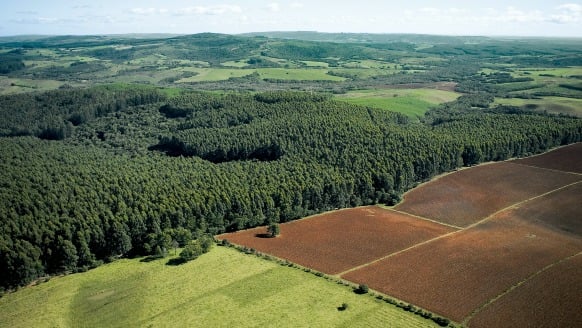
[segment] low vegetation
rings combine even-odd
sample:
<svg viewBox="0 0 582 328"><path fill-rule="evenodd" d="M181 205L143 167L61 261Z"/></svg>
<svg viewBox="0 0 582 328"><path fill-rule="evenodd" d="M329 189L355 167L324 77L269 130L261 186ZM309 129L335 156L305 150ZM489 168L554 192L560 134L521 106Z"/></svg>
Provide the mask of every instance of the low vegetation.
<svg viewBox="0 0 582 328"><path fill-rule="evenodd" d="M178 266L167 266L165 260L142 262L138 259L123 259L85 273L54 278L47 282L24 288L17 293L9 294L0 299L0 323L10 327L85 326L100 327L123 326L129 327L160 326L186 326L194 322L201 322L213 326L255 327L259 325L287 326L292 322L294 326L323 326L334 327L372 324L377 318L383 318L400 327L432 326L431 322L369 297L356 296L350 289L299 270L256 258L225 247L215 247L208 253L191 262ZM338 312L336 307L343 303L350 304L348 311Z"/></svg>
<svg viewBox="0 0 582 328"><path fill-rule="evenodd" d="M418 88L420 89L385 89L371 90L351 91L345 94L338 95L337 99L356 104L388 110L401 113L413 118L420 118L432 107L445 102L453 101L460 95L454 92L432 89Z"/></svg>

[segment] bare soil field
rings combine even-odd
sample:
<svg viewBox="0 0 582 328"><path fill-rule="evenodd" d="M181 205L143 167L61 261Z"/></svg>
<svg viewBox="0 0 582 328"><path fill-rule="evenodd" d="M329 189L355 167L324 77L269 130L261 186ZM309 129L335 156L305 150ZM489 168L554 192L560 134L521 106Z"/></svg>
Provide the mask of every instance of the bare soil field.
<svg viewBox="0 0 582 328"><path fill-rule="evenodd" d="M554 266L534 277L485 308L468 322L468 326L472 328L502 327L534 327L538 326L549 327L582 327L582 317L580 313L580 306L582 302L582 254L577 255Z"/></svg>
<svg viewBox="0 0 582 328"><path fill-rule="evenodd" d="M473 227L417 247L344 275L342 278L359 283L366 283L372 288L460 322L480 306L539 270L566 257L582 251L582 239L568 235L519 219L515 212L520 210L515 209L499 213L492 219Z"/></svg>
<svg viewBox="0 0 582 328"><path fill-rule="evenodd" d="M560 148L541 155L515 160L514 163L539 167L552 169L562 171L580 173L582 174L582 142Z"/></svg>
<svg viewBox="0 0 582 328"><path fill-rule="evenodd" d="M218 239L227 239L232 243L253 248L261 252L270 254L328 274L335 274L369 262L418 243L455 230L449 227L428 221L415 218L411 216L373 206L367 206L330 212L304 219L287 223L280 225L280 235L275 238L264 238L267 228L263 227L217 236Z"/></svg>
<svg viewBox="0 0 582 328"><path fill-rule="evenodd" d="M395 207L396 210L424 217L455 226L465 227L478 221L506 207L569 184L573 182L582 180L582 176L574 174L551 171L545 169L515 164L510 162L501 162L479 166L446 175L422 185L405 194L403 202Z"/></svg>
<svg viewBox="0 0 582 328"><path fill-rule="evenodd" d="M532 223L540 224L563 233L573 234L578 237L582 237L582 182L581 182L562 189L556 192L544 196L534 201L528 202L519 207L519 211L514 211L512 214L521 219L526 220Z"/></svg>
<svg viewBox="0 0 582 328"><path fill-rule="evenodd" d="M237 244L246 246L357 283L365 284L376 290L471 327L553 326L558 327L582 326L578 308L582 301L582 197L582 174L578 162L582 154L582 142L531 158L477 166L446 175L425 184L406 194L403 202L392 210L371 206L335 211L280 225L281 235L276 238L263 238L266 227L217 236Z"/></svg>

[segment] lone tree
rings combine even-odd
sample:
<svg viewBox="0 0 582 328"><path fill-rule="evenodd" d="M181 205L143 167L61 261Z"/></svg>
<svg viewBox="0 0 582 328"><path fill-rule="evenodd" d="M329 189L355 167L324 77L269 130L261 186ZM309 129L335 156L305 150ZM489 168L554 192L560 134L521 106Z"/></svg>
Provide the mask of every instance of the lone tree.
<svg viewBox="0 0 582 328"><path fill-rule="evenodd" d="M267 228L268 235L272 238L273 238L279 235L280 233L280 228L278 223L274 222L271 222Z"/></svg>

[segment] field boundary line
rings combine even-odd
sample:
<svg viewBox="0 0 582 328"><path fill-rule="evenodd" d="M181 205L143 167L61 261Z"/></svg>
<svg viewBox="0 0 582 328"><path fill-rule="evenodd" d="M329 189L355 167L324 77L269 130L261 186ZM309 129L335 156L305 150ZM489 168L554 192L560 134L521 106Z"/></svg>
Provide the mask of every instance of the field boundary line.
<svg viewBox="0 0 582 328"><path fill-rule="evenodd" d="M503 208L476 222L469 225L463 229L450 232L424 241L413 245L401 250L391 253L379 258L352 268L340 273L336 274L336 276L340 277L344 275L371 265L413 249L450 236L470 229L490 220L500 213L517 207L528 202L548 195L577 184L582 183L582 180L580 180L549 191L515 203Z"/></svg>
<svg viewBox="0 0 582 328"><path fill-rule="evenodd" d="M397 210L392 207L390 207L383 205L379 205L377 206L385 210L391 211L409 216L422 220L427 221L434 223L452 228L459 230L463 230L463 227L456 226L451 224L449 224L435 220L417 215L403 211Z"/></svg>
<svg viewBox="0 0 582 328"><path fill-rule="evenodd" d="M532 197L518 202L501 209L491 214L483 219L469 225L462 230L464 230L472 228L491 219L500 213L517 207L523 204L538 198L544 197L555 192L562 190L582 182L582 180L580 180L557 188L538 195Z"/></svg>
<svg viewBox="0 0 582 328"><path fill-rule="evenodd" d="M566 171L548 168L542 167L526 164L519 163L515 162L507 162L509 163L526 167L541 169L550 171L552 172L570 174L580 176L582 176L582 173Z"/></svg>
<svg viewBox="0 0 582 328"><path fill-rule="evenodd" d="M511 286L507 289L496 296L490 299L471 312L461 323L464 327L468 326L468 322L474 318L479 313L490 305L494 303L498 300L511 292L539 275L544 272L562 263L570 260L577 256L582 255L582 251L569 256L568 256L550 264L539 270L530 275L521 281Z"/></svg>
<svg viewBox="0 0 582 328"><path fill-rule="evenodd" d="M376 263L405 252L412 249L432 242L449 236L464 230L458 230L447 233L424 241L413 245L406 248L389 254L369 262L349 269L343 272L337 274L338 277L342 277L344 275L363 268Z"/></svg>

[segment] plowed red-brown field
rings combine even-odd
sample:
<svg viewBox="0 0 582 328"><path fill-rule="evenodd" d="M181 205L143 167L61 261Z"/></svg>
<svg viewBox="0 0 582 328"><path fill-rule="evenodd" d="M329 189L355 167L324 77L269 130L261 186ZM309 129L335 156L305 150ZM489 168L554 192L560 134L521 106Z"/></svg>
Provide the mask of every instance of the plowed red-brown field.
<svg viewBox="0 0 582 328"><path fill-rule="evenodd" d="M531 157L517 160L514 161L515 163L539 167L552 169L569 172L582 173L582 143L578 143L572 145L566 146L541 155Z"/></svg>
<svg viewBox="0 0 582 328"><path fill-rule="evenodd" d="M531 158L478 166L450 174L425 184L406 194L403 203L391 211L372 206L336 211L281 225L281 236L274 238L260 238L266 231L264 227L220 236L233 242L331 274L340 274L344 279L368 285L372 288L459 322L468 321L469 327L520 327L527 326L582 327L578 308L582 302L582 179L582 142ZM464 228L458 229L421 219L417 216Z"/></svg>
<svg viewBox="0 0 582 328"><path fill-rule="evenodd" d="M495 327L499 328L510 327L553 327L557 328L570 327L582 327L582 317L579 310L582 305L582 255L578 255L559 264L541 273L502 297L479 313L468 323L470 328L484 328Z"/></svg>
<svg viewBox="0 0 582 328"><path fill-rule="evenodd" d="M545 169L515 164L508 162L503 162L474 167L456 172L427 183L411 191L404 196L404 201L394 208L398 210L460 227L465 227L482 219L506 207L582 179L581 175L551 171Z"/></svg>
<svg viewBox="0 0 582 328"><path fill-rule="evenodd" d="M531 202L527 202L521 206L519 211L514 212L514 214L525 220L543 225L549 228L555 229L560 232L569 233L582 238L582 181L578 183L564 188L560 190L542 197Z"/></svg>
<svg viewBox="0 0 582 328"><path fill-rule="evenodd" d="M366 283L372 288L443 315L460 322L482 304L546 266L582 250L582 239L564 234L528 222L517 218L513 211L503 211L493 219L479 225L396 255L347 274L342 278L359 283Z"/></svg>
<svg viewBox="0 0 582 328"><path fill-rule="evenodd" d="M326 273L335 274L382 257L386 255L418 243L452 231L452 228L374 206L346 209L327 213L309 218L280 225L280 236L273 238L265 238L260 236L266 232L264 227L220 235L217 239L227 239L233 243L246 246Z"/></svg>

